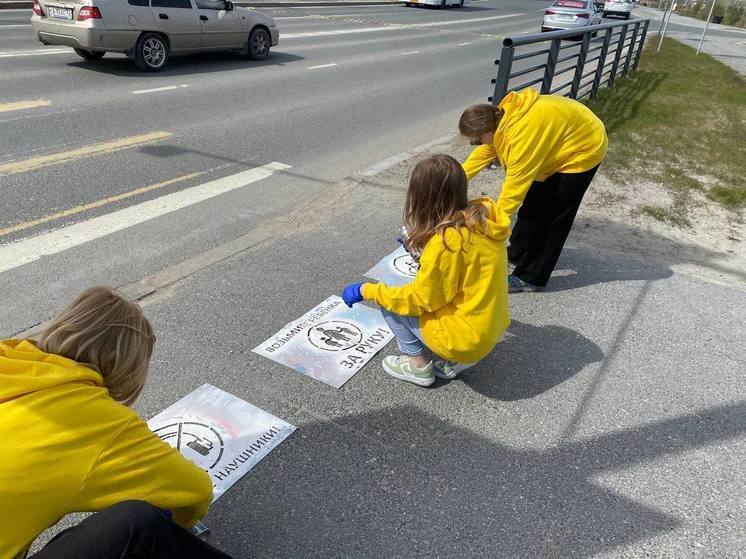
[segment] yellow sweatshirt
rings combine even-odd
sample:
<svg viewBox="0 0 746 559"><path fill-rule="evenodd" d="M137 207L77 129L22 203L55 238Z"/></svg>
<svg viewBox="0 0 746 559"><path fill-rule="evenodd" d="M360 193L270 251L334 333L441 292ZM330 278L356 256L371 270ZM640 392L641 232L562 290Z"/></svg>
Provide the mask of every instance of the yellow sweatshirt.
<svg viewBox="0 0 746 559"><path fill-rule="evenodd" d="M388 311L405 316L418 316L421 331L427 347L442 358L460 363L473 363L485 357L494 347L510 323L508 307L507 278L506 234L495 223L497 207L491 199L479 200L490 208L490 219L487 223L486 231L470 233L466 228L445 230L446 247L440 234L433 236L422 251L419 270L412 283L399 287L367 283L360 289L365 300L373 300Z"/></svg>
<svg viewBox="0 0 746 559"><path fill-rule="evenodd" d="M185 527L193 526L207 511L212 499L212 484L208 475L149 430L147 424L133 411L110 398L100 374L69 359L42 352L30 341L0 340L0 440L4 448L0 462L0 559L12 558L28 546L38 534L68 513L80 511L98 511L125 500L143 500L161 508L172 510L175 521Z"/></svg>
<svg viewBox="0 0 746 559"><path fill-rule="evenodd" d="M541 95L533 89L527 89L521 92L510 92L498 106L505 112L494 135L493 145L485 144L476 148L462 165L469 180L493 162L497 158L505 170L506 175L498 200L500 218L497 224L509 231L511 217L521 204L533 181L543 181L555 173L580 173L591 169L602 161L607 151L608 140L603 123L589 108L577 101L557 95Z"/></svg>

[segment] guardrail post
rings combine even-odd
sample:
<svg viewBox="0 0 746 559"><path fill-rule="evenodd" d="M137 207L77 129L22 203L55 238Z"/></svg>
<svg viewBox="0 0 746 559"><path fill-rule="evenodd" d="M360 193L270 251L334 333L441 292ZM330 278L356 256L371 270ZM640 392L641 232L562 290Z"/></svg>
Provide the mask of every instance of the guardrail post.
<svg viewBox="0 0 746 559"><path fill-rule="evenodd" d="M499 60L494 61L499 67L497 77L493 82L495 85L493 96L487 99L494 105L498 105L507 93L514 53L514 47L503 46Z"/></svg>
<svg viewBox="0 0 746 559"><path fill-rule="evenodd" d="M623 25L619 34L613 62L608 82L608 87L613 87L622 53L622 49L626 39L627 25Z"/></svg>
<svg viewBox="0 0 746 559"><path fill-rule="evenodd" d="M601 80L607 55L612 33L612 29L610 28L606 30L599 55L598 62L595 76L593 81L591 93L591 99L596 99Z"/></svg>
<svg viewBox="0 0 746 559"><path fill-rule="evenodd" d="M633 28L632 39L628 48L625 60L623 71L623 75L627 77L630 64L632 60L635 48L635 44L637 40L640 23L638 21Z"/></svg>
<svg viewBox="0 0 746 559"><path fill-rule="evenodd" d="M569 98L576 99L579 92L582 77L586 62L588 51L590 47L591 33L585 33L583 37L573 78Z"/></svg>
<svg viewBox="0 0 746 559"><path fill-rule="evenodd" d="M553 39L550 46L548 56L541 88L541 94L549 94L550 92L556 66L556 62L559 54L561 39Z"/></svg>
<svg viewBox="0 0 746 559"><path fill-rule="evenodd" d="M635 60L633 66L633 70L637 69L642 51L644 47L647 33L649 26L649 20L643 22L643 28L642 33L637 51L635 56Z"/></svg>

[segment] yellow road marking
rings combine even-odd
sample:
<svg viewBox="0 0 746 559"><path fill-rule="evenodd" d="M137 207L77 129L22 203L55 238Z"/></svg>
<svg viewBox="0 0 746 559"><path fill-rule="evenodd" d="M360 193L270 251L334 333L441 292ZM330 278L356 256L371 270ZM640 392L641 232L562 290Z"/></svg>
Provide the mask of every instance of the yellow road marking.
<svg viewBox="0 0 746 559"><path fill-rule="evenodd" d="M67 217L92 209L96 208L129 198L167 186L182 181L187 180L204 174L208 171L203 171L178 177L143 187L124 193L89 203L81 205L36 219L2 229L0 229L0 236L2 236L20 231L61 218Z"/></svg>
<svg viewBox="0 0 746 559"><path fill-rule="evenodd" d="M21 110L36 108L41 107L46 107L51 105L51 100L39 100L23 101L7 103L0 103L0 113Z"/></svg>
<svg viewBox="0 0 746 559"><path fill-rule="evenodd" d="M29 159L0 164L0 176L20 173L55 164L66 162L84 157L101 154L106 154L157 141L174 135L163 131L121 138L116 140L83 146L75 149L42 156L34 157Z"/></svg>

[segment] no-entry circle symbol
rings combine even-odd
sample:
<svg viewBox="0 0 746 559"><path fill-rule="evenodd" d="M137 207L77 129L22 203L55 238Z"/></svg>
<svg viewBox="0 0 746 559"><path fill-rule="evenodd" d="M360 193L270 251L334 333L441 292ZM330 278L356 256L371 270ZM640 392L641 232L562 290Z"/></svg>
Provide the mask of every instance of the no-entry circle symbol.
<svg viewBox="0 0 746 559"><path fill-rule="evenodd" d="M224 441L219 432L213 427L202 422L185 420L174 422L154 430L155 434L162 440L174 447L197 464L207 469L211 469L217 465L224 453Z"/></svg>
<svg viewBox="0 0 746 559"><path fill-rule="evenodd" d="M395 257L393 261L393 265L396 270L400 273L406 276L411 277L415 277L418 270L418 266L410 254L406 254Z"/></svg>

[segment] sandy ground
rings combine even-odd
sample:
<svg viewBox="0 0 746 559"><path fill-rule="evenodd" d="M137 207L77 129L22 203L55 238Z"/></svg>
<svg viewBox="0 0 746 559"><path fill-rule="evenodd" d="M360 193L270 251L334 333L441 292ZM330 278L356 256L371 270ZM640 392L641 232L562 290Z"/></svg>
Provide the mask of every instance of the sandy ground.
<svg viewBox="0 0 746 559"><path fill-rule="evenodd" d="M746 290L746 259L744 213L726 210L700 193L691 193L692 210L688 215L692 225L685 227L668 225L640 212L640 207L646 205L669 207L672 203L671 194L660 185L642 182L627 181L630 184L619 184L603 173L603 164L584 200L567 244L595 250L615 252L670 267L671 271ZM471 196L497 196L504 176L501 169L482 171L470 184ZM400 186L404 192L412 168L426 153L394 166L376 179L392 186ZM463 162L472 147L459 137L433 146L427 153L448 153Z"/></svg>

